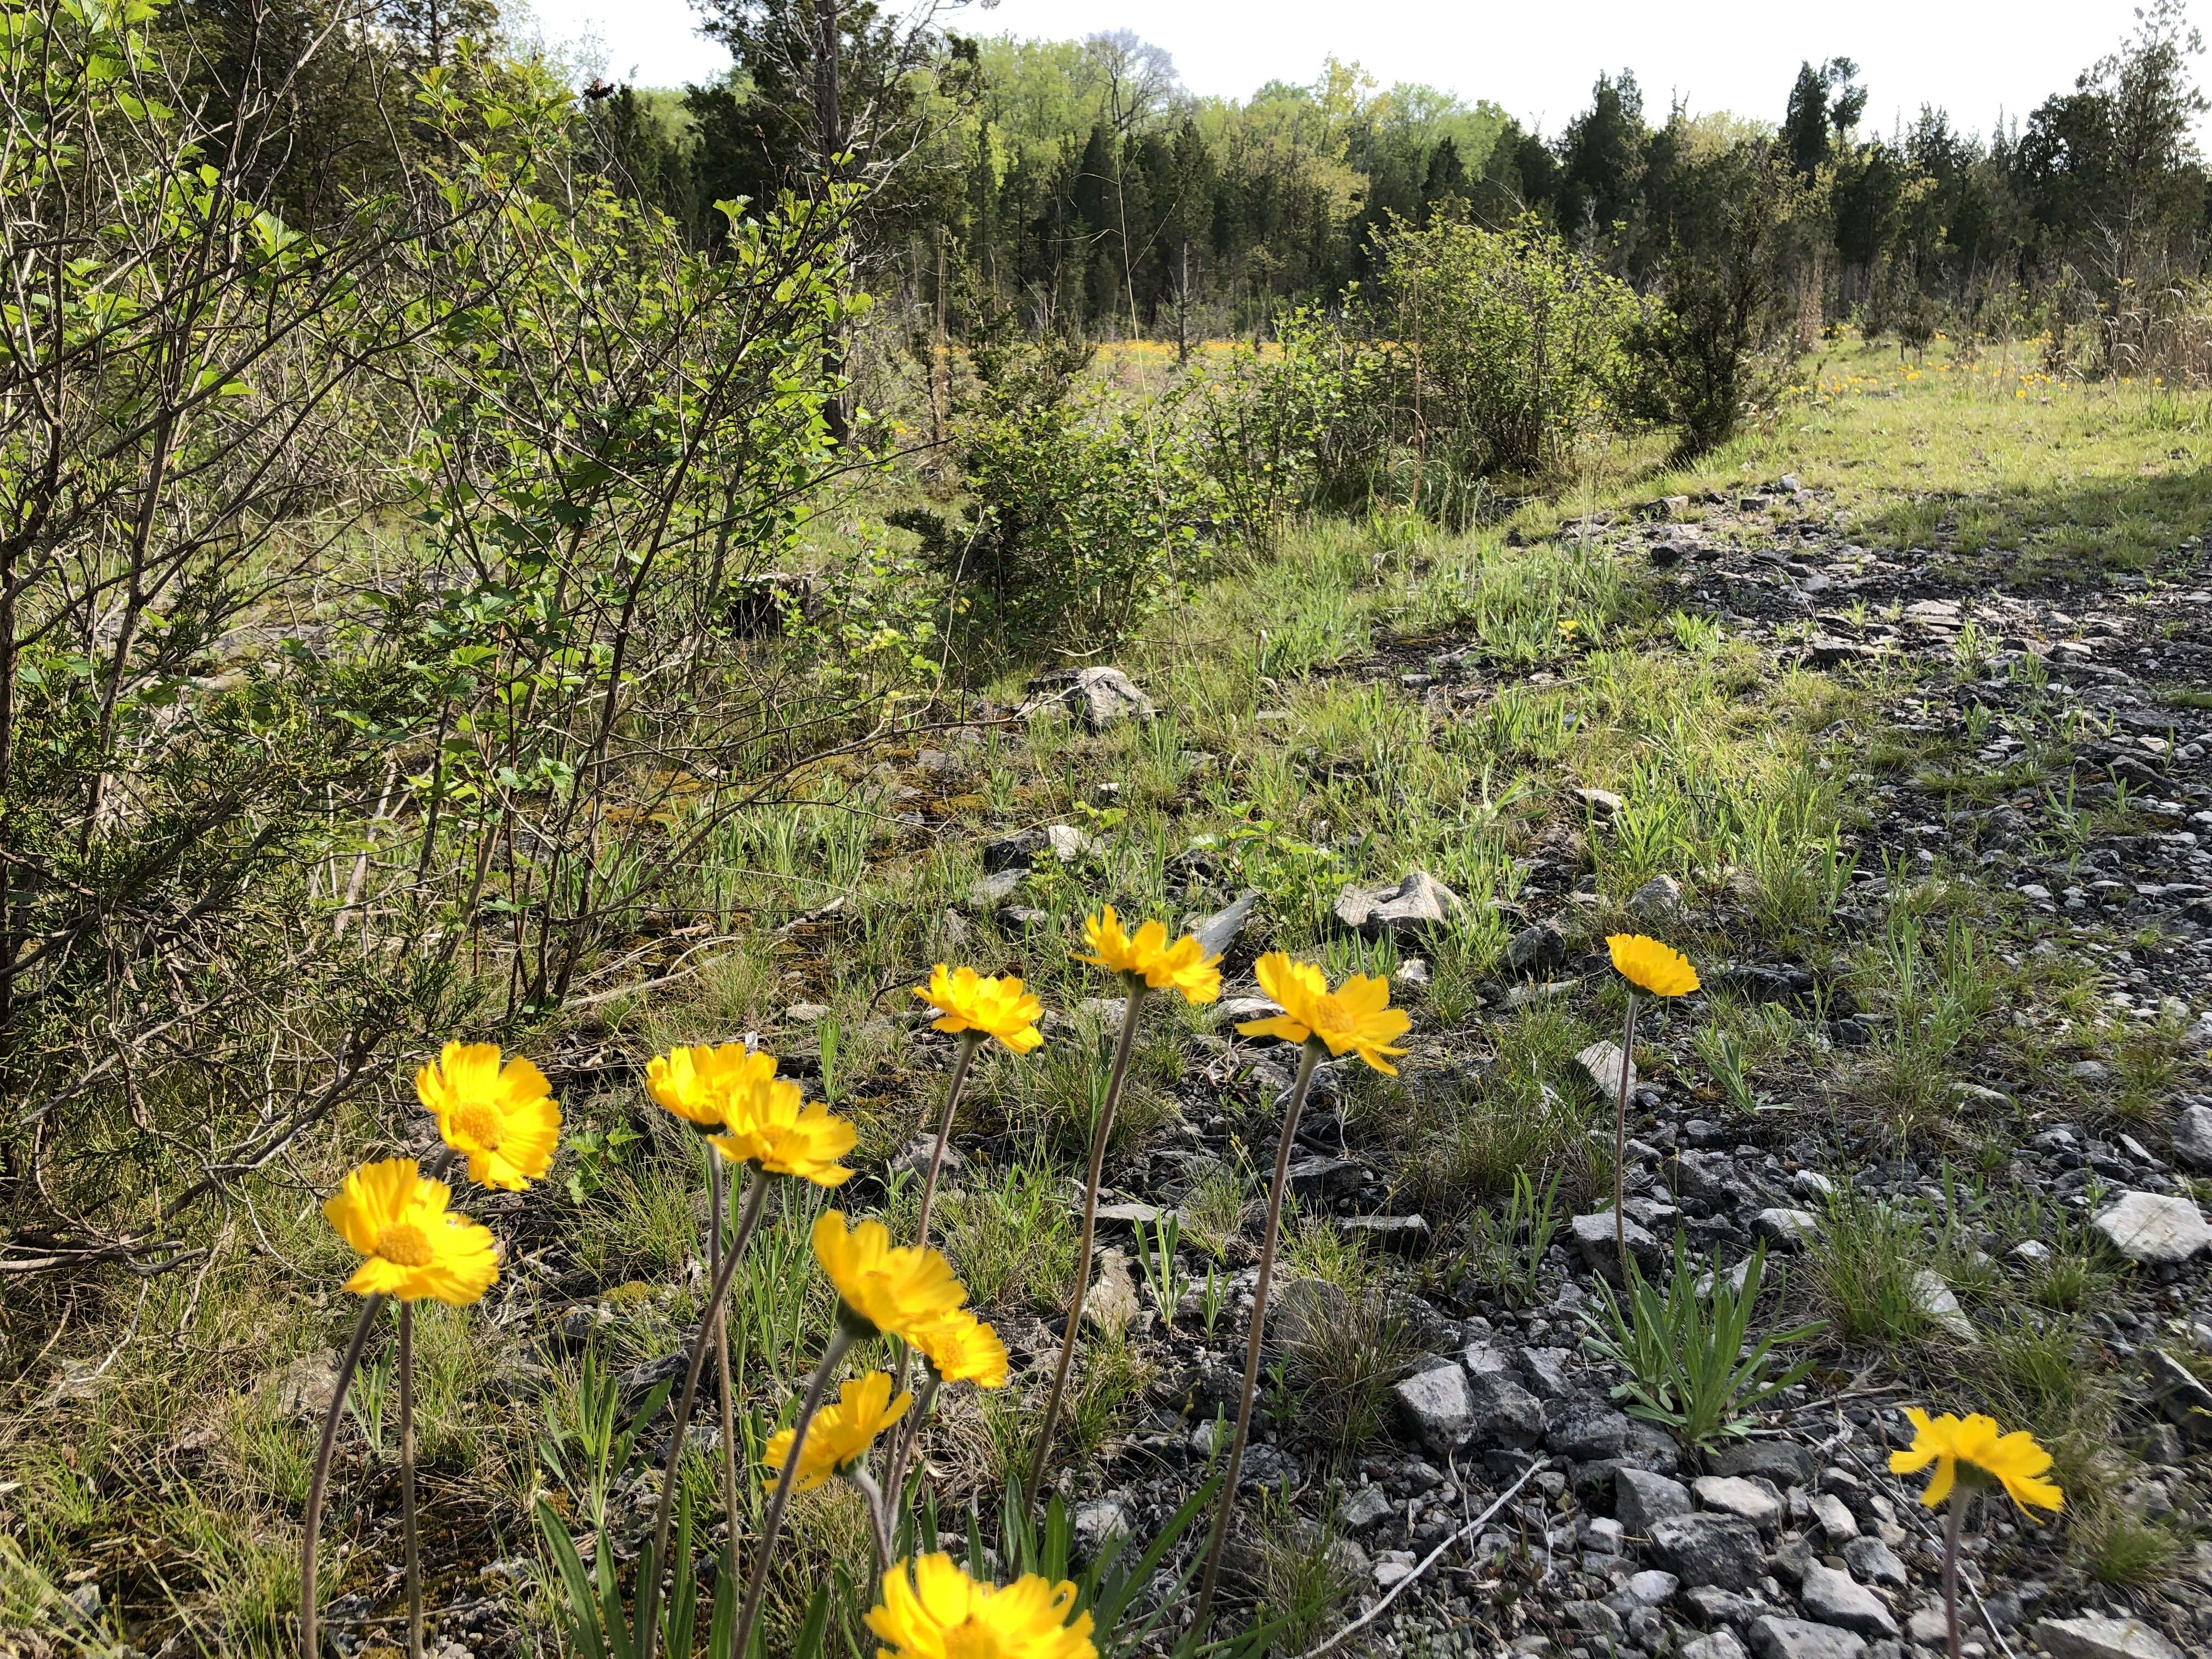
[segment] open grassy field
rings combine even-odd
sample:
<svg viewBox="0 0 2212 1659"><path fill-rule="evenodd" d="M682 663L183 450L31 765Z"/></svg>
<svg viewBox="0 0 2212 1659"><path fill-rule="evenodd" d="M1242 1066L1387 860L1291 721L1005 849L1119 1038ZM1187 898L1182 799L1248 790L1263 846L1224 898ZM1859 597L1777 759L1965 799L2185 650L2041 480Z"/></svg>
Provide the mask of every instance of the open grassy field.
<svg viewBox="0 0 2212 1659"><path fill-rule="evenodd" d="M1072 1208L1118 1010L1108 977L1071 959L1089 910L1194 921L1258 895L1224 963L1226 1006L1269 949L1388 979L1413 1021L1397 1074L1327 1065L1307 1115L1258 1437L1225 1594L1295 1655L1411 1579L1354 1640L1379 1653L1664 1653L1763 1615L1632 1591L1640 1539L1619 1469L1765 1480L1774 1565L1737 1589L1779 1617L1836 1571L1872 1586L1860 1635L1928 1648L1937 1542L1886 1463L1905 1406L1991 1412L2050 1447L2068 1505L2050 1525L1987 1506L1969 1571L1997 1632L2103 1608L2190 1652L2212 1643L2212 1302L2203 1263L2131 1258L2095 1224L2124 1195L2212 1200L2212 398L2153 384L2069 385L2040 374L2036 342L1966 360L1940 340L1922 362L1845 337L1823 345L1759 430L1677 472L1637 444L1591 445L1577 475L1480 530L1451 535L1408 513L1315 522L1210 577L1116 660L1158 711L1093 729L1006 682L947 708L921 738L827 763L720 838L692 909L664 916L574 994L532 1050L562 1103L566 1150L550 1182L473 1206L502 1240L503 1278L477 1309L428 1311L416 1334L434 1653L556 1651L549 1572L529 1517L539 1495L630 1549L657 1495L651 1460L625 1466L615 1427L681 1358L703 1297L704 1165L639 1085L647 1058L677 1044L754 1039L860 1129L842 1208L910 1216L918 1186L905 1152L930 1130L952 1053L909 991L944 958L1020 975L1048 1009L1042 1049L979 1059L937 1224L952 1262L1014 1356L1014 1386L950 1403L926 1448L949 1534L1023 1468L1077 1244ZM368 1110L271 1166L199 1267L80 1291L38 1331L0 1311L15 1392L0 1432L0 1648L21 1652L289 1652L300 1513L350 1268L319 1199L365 1147L422 1145L408 1061ZM1288 1048L1239 1037L1217 1010L1153 1000L1109 1154L1103 1278L1127 1295L1085 1338L1055 1476L1072 1506L1146 1537L1202 1477L1205 1432L1233 1391ZM1815 1328L1786 1352L1813 1367L1754 1413L1766 1460L1683 1449L1614 1413L1632 1371L1601 1354L1612 1227L1577 1230L1614 1190L1612 1104L1578 1057L1626 1012L1602 939L1620 930L1659 935L1698 964L1703 991L1644 1012L1621 1177L1654 1270L1674 1242L1725 1272L1765 1239L1774 1252L1756 1328ZM356 1384L343 1431L325 1617L346 1653L388 1651L402 1607L388 1356ZM774 1200L732 1310L740 1437L763 1443L831 1317L828 1287L804 1270L817 1198ZM859 1498L836 1485L800 1498L769 1610L769 1652L788 1641L812 1589L867 1552ZM1424 1425L1404 1385L1482 1349L1546 1408L1534 1439ZM1339 915L1345 889L1395 887L1420 871L1450 891L1437 919L1363 931ZM1494 1518L1459 1534L1535 1456L1549 1460ZM711 1513L714 1465L702 1445L683 1476Z"/></svg>

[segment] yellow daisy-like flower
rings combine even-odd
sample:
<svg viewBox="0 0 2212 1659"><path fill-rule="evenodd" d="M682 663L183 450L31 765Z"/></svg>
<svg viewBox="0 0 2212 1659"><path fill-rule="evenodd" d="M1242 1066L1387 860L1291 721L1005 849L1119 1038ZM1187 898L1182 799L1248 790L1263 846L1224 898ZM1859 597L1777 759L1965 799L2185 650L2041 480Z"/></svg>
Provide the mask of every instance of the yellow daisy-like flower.
<svg viewBox="0 0 2212 1659"><path fill-rule="evenodd" d="M519 1192L545 1174L556 1146L562 1115L546 1079L532 1060L520 1055L504 1064L497 1044L447 1042L437 1060L418 1071L413 1082L421 1103L436 1116L444 1143L466 1158L470 1178L479 1184Z"/></svg>
<svg viewBox="0 0 2212 1659"><path fill-rule="evenodd" d="M811 1419L793 1479L795 1491L814 1491L862 1459L880 1433L902 1418L914 1401L911 1394L903 1392L891 1399L891 1377L881 1371L872 1371L842 1383L838 1401L821 1407ZM785 1428L769 1438L763 1460L769 1479L780 1474L790 1455L794 1431Z"/></svg>
<svg viewBox="0 0 2212 1659"><path fill-rule="evenodd" d="M769 1173L802 1178L829 1188L842 1184L855 1172L836 1162L855 1145L855 1127L848 1121L831 1115L823 1102L805 1103L798 1084L773 1077L748 1081L731 1090L725 1098L725 1134L708 1136L709 1143L726 1159L752 1164Z"/></svg>
<svg viewBox="0 0 2212 1659"><path fill-rule="evenodd" d="M878 1222L866 1219L848 1231L842 1212L833 1209L818 1218L811 1233L814 1253L840 1296L843 1311L872 1332L893 1335L913 1343L931 1324L961 1308L967 1293L944 1255L934 1249L891 1246L886 1229Z"/></svg>
<svg viewBox="0 0 2212 1659"><path fill-rule="evenodd" d="M963 1309L915 1332L912 1341L943 1382L974 1382L984 1389L1005 1388L1010 1376L1007 1350L992 1326Z"/></svg>
<svg viewBox="0 0 2212 1659"><path fill-rule="evenodd" d="M749 1052L743 1043L676 1047L666 1056L654 1056L648 1063L646 1083L653 1099L671 1113L702 1127L721 1127L730 1097L737 1091L772 1079L778 1062L772 1054Z"/></svg>
<svg viewBox="0 0 2212 1659"><path fill-rule="evenodd" d="M956 970L941 963L934 966L928 986L914 988L915 995L939 1011L942 1017L933 1022L934 1029L951 1034L975 1030L990 1036L1016 1054L1027 1053L1042 1045L1042 1038L1035 1024L1043 1012L1040 1000L1024 991L1023 980L1013 976L984 976L964 966Z"/></svg>
<svg viewBox="0 0 2212 1659"><path fill-rule="evenodd" d="M1097 1659L1089 1612L1071 1618L1077 1591L1073 1583L1051 1583L1038 1575L1025 1575L1003 1588L972 1580L948 1553L938 1553L899 1564L884 1575L881 1605L866 1614L867 1626L885 1644L879 1659Z"/></svg>
<svg viewBox="0 0 2212 1659"><path fill-rule="evenodd" d="M2052 1458L2027 1431L2001 1434L1994 1419L1977 1413L1962 1419L1949 1413L1933 1419L1918 1407L1907 1407L1906 1415L1917 1431L1912 1446L1890 1455L1889 1465L1893 1474L1910 1474L1935 1464L1935 1471L1920 1498L1924 1506L1936 1508L1952 1492L1963 1464L1971 1481L1985 1480L2001 1485L2023 1512L2032 1505L2056 1512L2063 1508L2063 1492L2056 1484L2041 1478L2052 1466Z"/></svg>
<svg viewBox="0 0 2212 1659"><path fill-rule="evenodd" d="M326 1218L348 1243L367 1258L343 1288L352 1294L386 1294L407 1302L428 1298L461 1307L476 1302L497 1279L497 1267L493 1237L483 1225L447 1211L452 1192L446 1183L424 1177L413 1159L403 1158L368 1164L353 1171L323 1207Z"/></svg>
<svg viewBox="0 0 2212 1659"><path fill-rule="evenodd" d="M1682 954L1645 935L1609 935L1607 940L1616 972L1645 992L1658 997L1676 997L1697 991L1701 985L1695 969Z"/></svg>
<svg viewBox="0 0 2212 1659"><path fill-rule="evenodd" d="M1192 1005L1211 1004L1220 994L1219 955L1208 957L1197 937L1187 934L1170 945L1164 923L1154 919L1145 921L1133 936L1126 932L1110 904L1097 915L1086 917L1084 926L1085 940L1092 954L1074 959L1143 980L1151 989L1175 988Z"/></svg>
<svg viewBox="0 0 2212 1659"><path fill-rule="evenodd" d="M1261 990L1284 1011L1282 1015L1238 1025L1240 1035L1276 1036L1296 1043L1319 1038L1336 1057L1350 1050L1372 1067L1387 1074L1397 1074L1386 1057L1402 1055L1406 1050L1387 1045L1410 1029L1410 1018L1403 1011L1389 1007L1389 980L1353 975L1331 994L1322 969L1278 951L1261 957L1255 970Z"/></svg>

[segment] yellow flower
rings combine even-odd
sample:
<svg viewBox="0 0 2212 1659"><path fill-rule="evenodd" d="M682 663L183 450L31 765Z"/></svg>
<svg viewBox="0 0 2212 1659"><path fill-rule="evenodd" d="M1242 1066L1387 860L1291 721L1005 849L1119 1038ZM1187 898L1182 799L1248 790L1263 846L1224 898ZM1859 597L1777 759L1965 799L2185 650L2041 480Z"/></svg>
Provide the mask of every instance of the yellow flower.
<svg viewBox="0 0 2212 1659"><path fill-rule="evenodd" d="M668 1055L653 1057L647 1066L647 1089L656 1102L672 1113L702 1127L720 1127L724 1121L727 1100L734 1090L773 1078L777 1062L773 1055L749 1052L742 1042L714 1046L677 1047Z"/></svg>
<svg viewBox="0 0 2212 1659"><path fill-rule="evenodd" d="M810 1425L793 1484L798 1492L813 1491L862 1459L880 1431L898 1421L913 1404L912 1395L904 1392L890 1399L891 1380L884 1372L872 1371L842 1383L837 1402L819 1408ZM789 1455L795 1432L785 1428L770 1437L763 1461L770 1475L780 1474Z"/></svg>
<svg viewBox="0 0 2212 1659"><path fill-rule="evenodd" d="M1918 1407L1908 1407L1906 1414L1917 1431L1911 1447L1890 1454L1890 1469L1899 1474L1916 1472L1933 1463L1936 1468L1920 1498L1925 1506L1936 1508L1952 1492L1960 1464L1967 1465L1970 1481L1984 1477L2001 1485L2024 1512L2031 1504L2056 1512L2063 1508L2063 1494L2057 1485L2041 1478L2051 1467L2052 1458L2026 1430L2001 1435L1996 1420L1979 1413L1961 1419L1950 1413L1932 1419Z"/></svg>
<svg viewBox="0 0 2212 1659"><path fill-rule="evenodd" d="M768 1173L799 1177L829 1188L842 1184L854 1172L836 1162L855 1145L855 1130L850 1121L831 1115L823 1102L805 1103L798 1084L769 1077L750 1079L732 1088L724 1097L725 1135L709 1136L709 1143L726 1159L752 1164Z"/></svg>
<svg viewBox="0 0 2212 1659"><path fill-rule="evenodd" d="M1043 1011L1036 997L1026 994L1019 977L982 976L966 966L955 970L940 963L933 968L930 984L915 988L915 994L944 1015L932 1024L939 1031L957 1033L973 1030L994 1037L1014 1053L1027 1053L1039 1047L1043 1040L1034 1024Z"/></svg>
<svg viewBox="0 0 2212 1659"><path fill-rule="evenodd" d="M1007 1385L1009 1372L1007 1352L992 1326L963 1309L915 1330L912 1340L943 1382L974 1382L986 1389L999 1389Z"/></svg>
<svg viewBox="0 0 2212 1659"><path fill-rule="evenodd" d="M846 1311L874 1331L912 1342L933 1322L962 1307L967 1292L942 1255L934 1249L890 1247L888 1232L879 1222L866 1220L848 1232L842 1212L830 1210L817 1219L811 1234L815 1255L836 1290Z"/></svg>
<svg viewBox="0 0 2212 1659"><path fill-rule="evenodd" d="M556 1149L562 1115L544 1077L529 1059L519 1056L502 1066L499 1046L447 1042L437 1060L416 1072L414 1082L420 1103L436 1115L444 1143L466 1157L470 1179L482 1185L520 1192L546 1172Z"/></svg>
<svg viewBox="0 0 2212 1659"><path fill-rule="evenodd" d="M1699 989L1699 980L1694 969L1682 954L1656 940L1643 935L1609 935L1607 940L1616 971L1647 994L1662 997L1680 996Z"/></svg>
<svg viewBox="0 0 2212 1659"><path fill-rule="evenodd" d="M1143 923L1133 936L1127 933L1110 904L1097 915L1085 919L1085 939L1093 954L1074 959L1143 980L1152 989L1175 988L1192 1005L1204 1005L1218 1000L1220 992L1219 955L1207 956L1195 935L1186 935L1169 945L1164 923L1154 919Z"/></svg>
<svg viewBox="0 0 2212 1659"><path fill-rule="evenodd" d="M385 1294L409 1303L426 1297L457 1306L472 1304L496 1280L497 1269L493 1237L483 1226L447 1210L452 1193L446 1183L423 1177L413 1159L403 1158L368 1164L353 1171L323 1207L326 1218L349 1244L367 1258L343 1289L359 1295Z"/></svg>
<svg viewBox="0 0 2212 1659"><path fill-rule="evenodd" d="M1239 1024L1237 1030L1245 1036L1273 1036L1297 1043L1314 1037L1322 1042L1334 1057L1351 1050L1371 1067L1388 1074L1397 1074L1386 1057L1401 1055L1406 1050L1386 1045L1407 1031L1411 1023L1405 1012L1389 1007L1388 979L1352 975L1332 994L1321 969L1276 951L1260 957L1255 971L1261 989L1285 1011L1282 1016Z"/></svg>
<svg viewBox="0 0 2212 1659"><path fill-rule="evenodd" d="M884 1575L881 1605L866 1613L867 1626L886 1644L878 1659L1096 1659L1089 1612L1069 1620L1077 1593L1073 1583L1054 1584L1036 1575L1024 1575L1008 1586L996 1587L972 1580L947 1553L938 1553L901 1563Z"/></svg>

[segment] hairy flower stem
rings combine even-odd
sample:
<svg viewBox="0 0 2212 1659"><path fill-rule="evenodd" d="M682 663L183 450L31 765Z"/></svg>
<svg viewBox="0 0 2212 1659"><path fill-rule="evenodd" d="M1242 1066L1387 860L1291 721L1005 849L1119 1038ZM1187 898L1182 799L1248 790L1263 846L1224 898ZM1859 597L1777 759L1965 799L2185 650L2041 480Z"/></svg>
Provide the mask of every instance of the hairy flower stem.
<svg viewBox="0 0 2212 1659"><path fill-rule="evenodd" d="M301 1659L314 1659L318 1644L316 1585L319 1529L338 1422L369 1333L386 1298L374 1293L365 1297L335 1380L335 1389L325 1422L306 1499L301 1567L301 1601L299 1624Z"/></svg>
<svg viewBox="0 0 2212 1659"><path fill-rule="evenodd" d="M422 1659L422 1604L419 1529L417 1518L413 1418L413 1304L402 1302L398 1319L398 1382L400 1457L410 1659Z"/></svg>
<svg viewBox="0 0 2212 1659"><path fill-rule="evenodd" d="M1075 1279L1054 1376L1047 1398L1036 1450L1024 1488L1023 1503L1025 1512L1034 1512L1048 1464L1089 1286L1097 1206L1105 1157L1133 1048L1146 984L1133 975L1103 1103L1093 1134L1085 1184L1084 1209L1076 1255Z"/></svg>
<svg viewBox="0 0 2212 1659"><path fill-rule="evenodd" d="M887 1463L889 1511L895 1516L902 1499L906 1472L918 1445L920 1435L933 1407L941 1384L934 1370L927 1371L921 1392L905 1422L892 1432L896 1456Z"/></svg>
<svg viewBox="0 0 2212 1659"><path fill-rule="evenodd" d="M1233 1508L1257 1385L1272 1273L1279 1241L1280 1218L1290 1160L1301 1115L1315 1069L1325 1046L1318 1038L1309 1038L1304 1046L1298 1072L1289 1097L1274 1168L1258 1270L1238 1413L1207 1551L1194 1631L1206 1631L1216 1589L1220 1560Z"/></svg>
<svg viewBox="0 0 2212 1659"><path fill-rule="evenodd" d="M725 1571L734 1576L738 1532L738 1482L734 1435L733 1390L728 1345L726 1308L718 1304L713 1314L713 1340L716 1360L720 1422L720 1428L727 1551ZM726 1204L722 1159L710 1146L706 1148L709 1175L709 1279L720 1277Z"/></svg>
<svg viewBox="0 0 2212 1659"><path fill-rule="evenodd" d="M653 1659L658 1643L659 1626L656 1615L661 1573L665 1566L673 1499L678 1482L678 1469L697 1387L709 1346L709 1338L732 1279L760 1218L769 1183L768 1176L756 1169L750 1176L737 1230L710 1288L708 1304L693 1347L672 1423L657 1506L652 1553L641 1561L636 1601L637 1630L634 1646L641 1659ZM738 1518L733 1508L728 1517L733 1560Z"/></svg>
<svg viewBox="0 0 2212 1659"><path fill-rule="evenodd" d="M1958 1600L1959 1566L1966 1494L1964 1486L1955 1486L1946 1506L1945 1534L1945 1553L1942 1571L1942 1580L1949 1659L1961 1659L1962 1643Z"/></svg>
<svg viewBox="0 0 2212 1659"><path fill-rule="evenodd" d="M920 1200L915 1248L918 1250L927 1248L933 1202L957 1107L975 1054L986 1034L972 1030L960 1034L958 1050L935 1137Z"/></svg>
<svg viewBox="0 0 2212 1659"><path fill-rule="evenodd" d="M1638 1010L1635 992L1632 987L1628 993L1616 1102L1615 1141L1613 1175L1616 1241L1622 1287L1626 1292L1630 1285L1629 1255L1625 1237L1625 1175L1626 1118L1632 1065L1632 1048Z"/></svg>
<svg viewBox="0 0 2212 1659"><path fill-rule="evenodd" d="M737 1624L732 1654L745 1656L765 1590L773 1549L779 1536L806 1437L830 1379L854 1339L842 1316L810 1381L793 1433L793 1437L775 1486L756 1553L745 1599Z"/></svg>

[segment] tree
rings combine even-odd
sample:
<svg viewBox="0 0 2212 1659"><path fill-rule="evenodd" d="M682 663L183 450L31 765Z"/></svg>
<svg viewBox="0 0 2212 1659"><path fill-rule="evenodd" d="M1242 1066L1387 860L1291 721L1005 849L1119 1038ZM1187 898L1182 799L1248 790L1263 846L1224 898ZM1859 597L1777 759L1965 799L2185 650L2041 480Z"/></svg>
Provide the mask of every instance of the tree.
<svg viewBox="0 0 2212 1659"><path fill-rule="evenodd" d="M1838 143L1855 127L1863 115L1868 98L1867 89L1856 84L1859 69L1849 57L1826 60L1817 69L1808 62L1802 63L1788 99L1781 134L1788 156L1800 175L1809 177L1831 159Z"/></svg>
<svg viewBox="0 0 2212 1659"><path fill-rule="evenodd" d="M1559 220L1564 233L1589 240L1611 236L1616 226L1625 226L1634 216L1649 137L1643 122L1641 92L1632 71L1624 70L1616 79L1601 74L1594 88L1590 108L1571 122L1559 148Z"/></svg>

